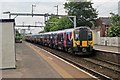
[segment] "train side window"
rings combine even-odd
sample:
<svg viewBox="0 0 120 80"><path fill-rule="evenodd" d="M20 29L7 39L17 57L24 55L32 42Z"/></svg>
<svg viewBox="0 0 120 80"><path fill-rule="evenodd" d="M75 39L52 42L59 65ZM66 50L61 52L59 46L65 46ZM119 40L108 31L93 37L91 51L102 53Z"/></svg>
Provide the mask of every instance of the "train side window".
<svg viewBox="0 0 120 80"><path fill-rule="evenodd" d="M60 34L58 34L58 41L61 41Z"/></svg>
<svg viewBox="0 0 120 80"><path fill-rule="evenodd" d="M54 39L57 39L57 34L54 34Z"/></svg>
<svg viewBox="0 0 120 80"><path fill-rule="evenodd" d="M56 40L58 40L59 34L55 34L55 36L54 36Z"/></svg>
<svg viewBox="0 0 120 80"><path fill-rule="evenodd" d="M50 38L51 40L53 37L51 33Z"/></svg>
<svg viewBox="0 0 120 80"><path fill-rule="evenodd" d="M72 40L71 36L72 38L72 33L71 32L67 34L67 40L70 41Z"/></svg>
<svg viewBox="0 0 120 80"><path fill-rule="evenodd" d="M67 35L67 41L69 41L68 34Z"/></svg>
<svg viewBox="0 0 120 80"><path fill-rule="evenodd" d="M61 40L62 42L63 40L63 34L60 34Z"/></svg>
<svg viewBox="0 0 120 80"><path fill-rule="evenodd" d="M64 40L67 40L67 35L68 34L64 33Z"/></svg>

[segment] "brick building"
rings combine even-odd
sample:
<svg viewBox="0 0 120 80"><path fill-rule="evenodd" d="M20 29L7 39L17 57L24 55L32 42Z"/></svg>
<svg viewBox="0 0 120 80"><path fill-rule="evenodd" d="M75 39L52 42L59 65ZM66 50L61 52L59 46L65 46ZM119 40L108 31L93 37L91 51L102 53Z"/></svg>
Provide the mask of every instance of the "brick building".
<svg viewBox="0 0 120 80"><path fill-rule="evenodd" d="M100 33L100 37L105 37L107 33L107 31L110 25L110 18L108 17L99 17L96 21L96 23L99 29Z"/></svg>

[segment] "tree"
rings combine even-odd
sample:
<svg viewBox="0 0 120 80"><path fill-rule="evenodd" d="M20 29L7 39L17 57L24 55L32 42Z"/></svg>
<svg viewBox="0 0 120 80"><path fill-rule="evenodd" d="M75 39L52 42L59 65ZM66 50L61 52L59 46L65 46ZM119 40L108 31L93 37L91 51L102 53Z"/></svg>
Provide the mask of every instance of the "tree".
<svg viewBox="0 0 120 80"><path fill-rule="evenodd" d="M15 35L17 36L21 36L21 35L18 30L15 30Z"/></svg>
<svg viewBox="0 0 120 80"><path fill-rule="evenodd" d="M44 27L45 32L53 31L57 30L58 26L57 23L59 20L59 18L54 16L51 16L47 22L46 23L45 29Z"/></svg>
<svg viewBox="0 0 120 80"><path fill-rule="evenodd" d="M72 25L72 23L67 16L59 18L57 17L53 17L53 16L49 18L48 22L45 27L45 32L54 31L65 29L70 28L72 28L73 23Z"/></svg>
<svg viewBox="0 0 120 80"><path fill-rule="evenodd" d="M96 9L95 10L92 6L92 3L90 2L69 2L64 4L65 7L64 8L68 11L68 15L71 16L76 16L77 20L77 26L89 26L91 28L93 23L95 23L97 16L98 15Z"/></svg>
<svg viewBox="0 0 120 80"><path fill-rule="evenodd" d="M73 23L71 22L67 16L60 18L58 23L59 29L58 30L66 29L71 28L73 27Z"/></svg>
<svg viewBox="0 0 120 80"><path fill-rule="evenodd" d="M15 30L15 40L21 40L22 39L22 35L20 34L18 30Z"/></svg>
<svg viewBox="0 0 120 80"><path fill-rule="evenodd" d="M110 27L108 31L108 36L111 37L120 37L120 16L117 14L111 13L111 23Z"/></svg>
<svg viewBox="0 0 120 80"><path fill-rule="evenodd" d="M68 11L68 16L76 16L77 20L77 26L89 26L91 28L94 23L96 22L97 14L96 10L92 7L92 3L90 2L69 2L64 4L64 8ZM61 18L53 16L51 16L48 21L48 22L45 27L45 32L60 30L69 28L73 28L74 27L72 22L70 21L68 17L64 16L66 17L61 17Z"/></svg>

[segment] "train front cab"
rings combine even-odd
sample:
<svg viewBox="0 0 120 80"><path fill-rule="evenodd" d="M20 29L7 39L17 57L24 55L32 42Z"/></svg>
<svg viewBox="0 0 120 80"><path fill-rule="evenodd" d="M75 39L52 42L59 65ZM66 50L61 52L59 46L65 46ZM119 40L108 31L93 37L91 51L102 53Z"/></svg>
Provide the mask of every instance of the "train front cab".
<svg viewBox="0 0 120 80"><path fill-rule="evenodd" d="M91 54L93 49L93 33L90 29L86 28L77 28L79 29L75 29L72 33L73 43L73 52L76 54L82 55Z"/></svg>

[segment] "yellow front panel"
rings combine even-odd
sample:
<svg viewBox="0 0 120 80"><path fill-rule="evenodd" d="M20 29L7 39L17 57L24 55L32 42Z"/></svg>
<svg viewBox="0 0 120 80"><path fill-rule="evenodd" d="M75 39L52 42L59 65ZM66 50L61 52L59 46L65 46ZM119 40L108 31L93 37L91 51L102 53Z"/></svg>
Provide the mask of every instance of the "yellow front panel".
<svg viewBox="0 0 120 80"><path fill-rule="evenodd" d="M92 45L90 46L94 46L94 35L92 31L92 40L88 42Z"/></svg>
<svg viewBox="0 0 120 80"><path fill-rule="evenodd" d="M76 47L77 45L80 46L80 41L74 41L74 43L73 47Z"/></svg>
<svg viewBox="0 0 120 80"><path fill-rule="evenodd" d="M79 46L80 45L80 41L78 40L77 42L74 38L74 31L72 31L72 35L73 43L73 47L76 47L78 45Z"/></svg>
<svg viewBox="0 0 120 80"><path fill-rule="evenodd" d="M72 31L72 35L73 43L73 47L77 46L76 45L75 43L76 41L74 39L74 31Z"/></svg>
<svg viewBox="0 0 120 80"><path fill-rule="evenodd" d="M76 47L76 43L75 45L76 41L74 39L73 42L73 47Z"/></svg>
<svg viewBox="0 0 120 80"><path fill-rule="evenodd" d="M94 45L93 42L94 41L89 41L89 42L91 45L92 47Z"/></svg>
<svg viewBox="0 0 120 80"><path fill-rule="evenodd" d="M87 41L82 41L82 47L86 47L87 45Z"/></svg>
<svg viewBox="0 0 120 80"><path fill-rule="evenodd" d="M92 46L94 46L94 33L92 31Z"/></svg>

